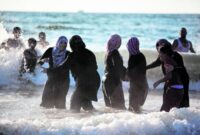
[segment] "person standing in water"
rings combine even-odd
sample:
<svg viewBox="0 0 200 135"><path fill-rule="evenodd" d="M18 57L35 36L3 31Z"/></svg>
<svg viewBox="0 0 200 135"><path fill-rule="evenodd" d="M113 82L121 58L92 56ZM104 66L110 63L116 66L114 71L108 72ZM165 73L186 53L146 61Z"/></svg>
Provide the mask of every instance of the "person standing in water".
<svg viewBox="0 0 200 135"><path fill-rule="evenodd" d="M156 88L160 83L165 82L166 90L165 95L163 98L163 103L161 108L160 111L164 111L169 112L171 108L175 107L180 108L180 105L183 98L184 92L183 85L180 72L179 73L179 69L178 65L171 56L171 54L170 50L166 47L162 47L160 50L159 55L160 59L163 63L163 65L165 69L165 76L161 79L157 81L153 84L154 88Z"/></svg>
<svg viewBox="0 0 200 135"><path fill-rule="evenodd" d="M81 107L82 108L87 111L91 111L95 109L94 108L92 104L92 101L97 101L97 94L100 84L100 77L97 71L97 67L98 68L95 55L90 50L86 49L85 43L83 42L82 38L78 35L74 35L70 40L70 47L72 51L72 52L68 57L64 65L70 70L75 81L75 90L73 93L71 98L70 109L73 112L80 112Z"/></svg>
<svg viewBox="0 0 200 135"><path fill-rule="evenodd" d="M21 48L25 48L25 45L22 39L20 38L21 34L21 28L19 27L14 27L13 30L13 38L9 38L3 42L1 43L1 47L0 48L5 48L3 49L9 50L11 48L20 49Z"/></svg>
<svg viewBox="0 0 200 135"><path fill-rule="evenodd" d="M132 37L128 42L127 44L127 48L129 52L129 56L127 72L130 83L129 94L129 110L132 111L139 112L141 111L140 108L144 103L146 99L148 91L148 85L146 77L146 59L144 55L140 52L139 47L139 41L136 37Z"/></svg>
<svg viewBox="0 0 200 135"><path fill-rule="evenodd" d="M42 65L44 63L45 59L48 59L49 61L49 67L46 71L48 79L45 85L42 97L42 102L40 105L40 106L48 108L53 108L53 107L57 108L62 109L66 108L66 97L69 87L70 78L69 77L69 70L62 64L70 53L68 50L66 50L68 40L67 39L65 36L61 36L58 40L55 47L51 47L48 49L46 51L42 56L39 63L40 64Z"/></svg>
<svg viewBox="0 0 200 135"><path fill-rule="evenodd" d="M121 44L121 37L117 34L113 34L108 41L107 46L107 52L105 58L105 77L102 81L103 85L102 84L102 89L103 91L105 104L106 106L115 108L120 109L126 109L125 105L124 92L123 94L122 82L125 78L126 73L126 69L123 65L123 60L118 50L120 48Z"/></svg>
<svg viewBox="0 0 200 135"><path fill-rule="evenodd" d="M24 56L23 61L22 59L22 64L20 70L20 76L22 76L22 74L27 72L32 73L34 73L35 68L37 63L37 59L38 59L37 53L35 49L37 42L34 38L29 38L28 41L29 48L24 50L23 54Z"/></svg>
<svg viewBox="0 0 200 135"><path fill-rule="evenodd" d="M182 56L177 52L172 50L172 48L171 43L170 43L165 39L161 39L157 41L156 46L158 53L159 53L161 48L163 47L167 48L171 58L174 59L174 60L177 64L179 68L179 70L177 71L179 71L181 76L181 80L183 84L184 90L184 95L180 104L180 107L189 107L189 76L185 67L184 64ZM157 67L161 65L164 76L166 73L164 66L164 62L161 61L159 55L158 57L155 61L148 65L147 65L146 69L149 69ZM166 90L167 88L164 84L163 100L165 96L166 94Z"/></svg>
<svg viewBox="0 0 200 135"><path fill-rule="evenodd" d="M39 37L39 41L37 41L38 46L42 46L40 47L44 48L50 44L48 43L50 42L46 41L46 36L45 32L40 32L38 36Z"/></svg>
<svg viewBox="0 0 200 135"><path fill-rule="evenodd" d="M193 49L192 42L188 40L187 41L186 35L187 37L187 29L183 27L182 29L181 27L180 33L180 37L177 39L175 39L172 45L173 50L180 52L189 52L189 51L193 53L195 53L195 50Z"/></svg>

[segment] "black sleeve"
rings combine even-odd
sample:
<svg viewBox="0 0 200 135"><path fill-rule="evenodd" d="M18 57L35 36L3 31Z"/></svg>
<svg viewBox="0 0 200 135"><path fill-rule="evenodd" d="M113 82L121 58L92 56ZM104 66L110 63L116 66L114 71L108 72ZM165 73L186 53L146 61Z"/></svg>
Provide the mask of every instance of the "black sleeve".
<svg viewBox="0 0 200 135"><path fill-rule="evenodd" d="M41 57L40 60L45 58L49 58L51 56L52 52L52 49L54 48L48 48Z"/></svg>
<svg viewBox="0 0 200 135"><path fill-rule="evenodd" d="M160 66L161 64L160 58L158 57L155 61L150 64L146 66L146 70Z"/></svg>
<svg viewBox="0 0 200 135"><path fill-rule="evenodd" d="M136 79L140 76L142 75L146 75L146 59L144 55L142 54L138 54L140 55L133 55L129 57L128 64L127 72L129 77L133 78L131 79Z"/></svg>
<svg viewBox="0 0 200 135"><path fill-rule="evenodd" d="M116 68L118 73L119 73L121 79L124 80L125 80L126 70L126 69L123 65L123 60L121 56L119 56L121 55L114 52L114 54L112 58L113 60L113 64Z"/></svg>
<svg viewBox="0 0 200 135"><path fill-rule="evenodd" d="M95 55L91 52L91 55L89 59L89 66L90 64L92 68L96 70L97 70L98 67L97 64Z"/></svg>
<svg viewBox="0 0 200 135"><path fill-rule="evenodd" d="M39 64L43 65L41 64L45 63L41 61L43 60L41 59L50 58L52 54L52 49L54 48L48 48L44 53L39 60Z"/></svg>

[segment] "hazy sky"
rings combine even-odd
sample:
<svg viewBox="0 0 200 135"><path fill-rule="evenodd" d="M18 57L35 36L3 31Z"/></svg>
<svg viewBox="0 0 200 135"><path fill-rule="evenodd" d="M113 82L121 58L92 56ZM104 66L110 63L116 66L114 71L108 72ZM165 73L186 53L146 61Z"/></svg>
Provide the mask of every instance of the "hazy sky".
<svg viewBox="0 0 200 135"><path fill-rule="evenodd" d="M75 12L79 11L92 12L112 12L125 13L123 12L130 13L200 13L200 0L0 0L0 11L48 11L53 12L55 11L60 12L58 11L65 12Z"/></svg>

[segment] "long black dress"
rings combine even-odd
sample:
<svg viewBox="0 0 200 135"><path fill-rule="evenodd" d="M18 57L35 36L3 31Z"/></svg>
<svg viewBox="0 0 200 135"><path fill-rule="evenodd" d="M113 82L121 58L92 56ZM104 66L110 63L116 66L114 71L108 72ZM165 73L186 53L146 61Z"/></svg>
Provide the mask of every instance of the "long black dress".
<svg viewBox="0 0 200 135"><path fill-rule="evenodd" d="M97 94L100 84L100 77L97 71L97 65L95 55L89 50L85 48L82 48L78 51L73 51L69 56L65 64L70 70L74 78L76 83L75 90L71 98L71 100L70 109L74 111L79 112L81 108L81 107L85 110L92 110L93 108L92 101L97 101Z"/></svg>
<svg viewBox="0 0 200 135"><path fill-rule="evenodd" d="M53 61L52 54L53 48L49 48L43 55L40 59L43 59L48 58L49 60L49 68L47 69L47 73L48 79L45 85L42 97L42 102L40 105L40 106L48 108L52 108L54 107L63 109L66 108L66 97L69 87L69 80L70 82L69 75L69 69L64 66L64 65L57 68L53 68ZM64 57L66 57L71 53L68 51L66 51L66 56Z"/></svg>
<svg viewBox="0 0 200 135"><path fill-rule="evenodd" d="M104 96L105 105L111 107L121 109L125 109L125 103L123 90L122 85L122 81L125 77L126 72L126 68L123 66L123 62L122 58L117 50L115 50L105 58L105 79L101 82L103 83L102 87Z"/></svg>
<svg viewBox="0 0 200 135"><path fill-rule="evenodd" d="M183 98L184 90L185 89L181 88L172 87L178 85L184 86L181 84L183 84L181 80L181 76L179 70L179 68L174 66L174 70L172 72L171 70L172 77L165 82L166 89L165 94L165 96L163 98L163 103L160 110L163 111L163 110L169 112L171 108L175 107L180 108L180 105Z"/></svg>
<svg viewBox="0 0 200 135"><path fill-rule="evenodd" d="M146 61L145 56L141 53L140 53L136 55L130 55L128 63L128 69L127 67L128 73L127 71L130 82L129 95L129 110L133 111L133 110L137 112L144 103L146 99L148 91L148 85L146 77Z"/></svg>
<svg viewBox="0 0 200 135"><path fill-rule="evenodd" d="M184 64L182 57L179 53L175 52L173 52L173 54L171 56L177 64L179 68L179 70L178 70L181 76L181 80L183 84L184 90L184 94L181 102L179 107L189 107L189 76L185 67ZM148 69L156 67L162 65L163 74L165 74L164 63L160 61L159 56L157 59L146 67ZM166 86L164 86L164 87L163 100L166 92Z"/></svg>

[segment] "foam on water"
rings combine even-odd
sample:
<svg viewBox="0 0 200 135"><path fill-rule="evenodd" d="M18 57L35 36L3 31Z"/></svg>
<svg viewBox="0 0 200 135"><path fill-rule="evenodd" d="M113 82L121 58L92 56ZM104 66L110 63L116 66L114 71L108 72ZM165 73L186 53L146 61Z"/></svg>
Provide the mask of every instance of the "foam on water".
<svg viewBox="0 0 200 135"><path fill-rule="evenodd" d="M165 112L158 112L162 103L162 91L150 90L148 95L141 114L132 113L125 111L106 108L104 104L101 87L98 94L98 102L92 103L98 111L92 112L86 112L81 109L81 113L75 114L69 111L70 97L75 87L71 87L67 96L66 110L50 109L39 108L44 83L47 79L45 74L41 72L41 68L37 67L35 76L28 74L24 75L24 82L18 80L18 70L21 63L23 50L17 50L11 49L7 51L0 49L0 71L1 75L0 80L0 134L7 135L13 134L28 135L52 135L56 134L75 135L143 135L166 135L170 134L177 135L200 135L200 99L200 69L199 57L200 49L198 45L200 37L199 27L199 15L160 15L106 14L88 14L84 13L80 14L60 13L29 13L7 12L0 12L0 19L4 24L0 23L0 43L13 34L9 34L14 26L19 26L22 28L25 41L30 37L36 37L41 30L47 32L47 38L51 45L55 45L56 40L60 35L66 35L68 38L75 34L80 34L86 43L88 48L94 51L97 59L98 67L98 71L103 77L105 49L105 45L110 35L114 33L118 33L122 35L123 40L123 44L120 50L124 60L124 65L127 66L128 54L125 45L127 40L132 36L137 36L140 40L142 51L145 54L148 64L156 59L157 53L154 48L155 42L160 38L166 37L171 41L177 37L177 32L181 27L186 26L190 31L189 39L194 43L194 48L198 53L197 55L189 54L182 54L186 67L190 76L190 90L197 90L195 91L190 91L190 108L172 109L169 113ZM163 76L160 68L155 68L147 72L148 83L151 89L153 83ZM123 86L125 94L126 107L128 107L128 90L129 84L124 81ZM43 53L46 48L37 48L39 55ZM74 86L74 82L71 78L71 85ZM151 35L147 29L151 29ZM33 83L27 83L29 79ZM162 85L158 88L163 89Z"/></svg>
<svg viewBox="0 0 200 135"><path fill-rule="evenodd" d="M56 134L67 135L114 135L139 135L144 134L153 135L157 134L158 135L162 134L167 135L171 134L178 135L189 135L191 134L196 135L200 134L200 115L199 100L195 98L191 98L191 106L193 106L189 108L177 109L172 109L169 113L165 112L159 112L160 107L162 99L162 94L157 94L149 93L141 114L132 113L127 111L117 110L108 108L104 106L102 92L99 93L99 101L93 103L97 111L93 112L86 112L81 109L81 113L73 113L68 111L71 93L71 89L70 92L67 96L67 110L53 109L48 109L40 108L39 104L41 100L41 91L35 91L31 93L27 91L19 91L16 93L5 93L0 96L0 106L1 110L0 115L0 133L7 135L11 134L30 135L43 135L48 134L52 135ZM128 103L128 96L125 92L126 106ZM25 95L29 93L31 95Z"/></svg>
<svg viewBox="0 0 200 135"><path fill-rule="evenodd" d="M5 85L19 85L21 82L18 81L18 75L19 75L18 71L21 63L23 52L23 50L19 50L11 49L9 51L3 50L5 49L0 49L0 69L1 75L0 82L0 86ZM200 55L198 54L193 54L187 53L189 54L181 54L183 57L184 62L190 76L190 89L200 91L200 62L199 64ZM44 85L44 84L46 80L47 79L46 74L43 73L41 68L38 66L36 69L36 73L34 76L27 73L24 77L25 80L29 80L33 82L34 84L39 85ZM147 76L150 88L152 88L154 82L163 76L161 71L160 68L156 68L147 71ZM103 51L96 51L95 54L97 59L98 67L98 72L100 73L101 77L103 77L104 71L104 62L105 52ZM155 50L145 49L141 49L145 56L146 56L147 62L148 64L155 60L156 59L158 54ZM120 49L121 54L123 57L124 61L124 65L127 67L128 56L128 52L122 48L123 49ZM36 49L39 55L41 56L47 48L41 48L37 46ZM8 36L8 33L3 35L5 39L7 34ZM6 30L2 27L1 31L5 31ZM73 79L71 79L72 84L74 83ZM160 85L159 88L162 88L162 85Z"/></svg>

